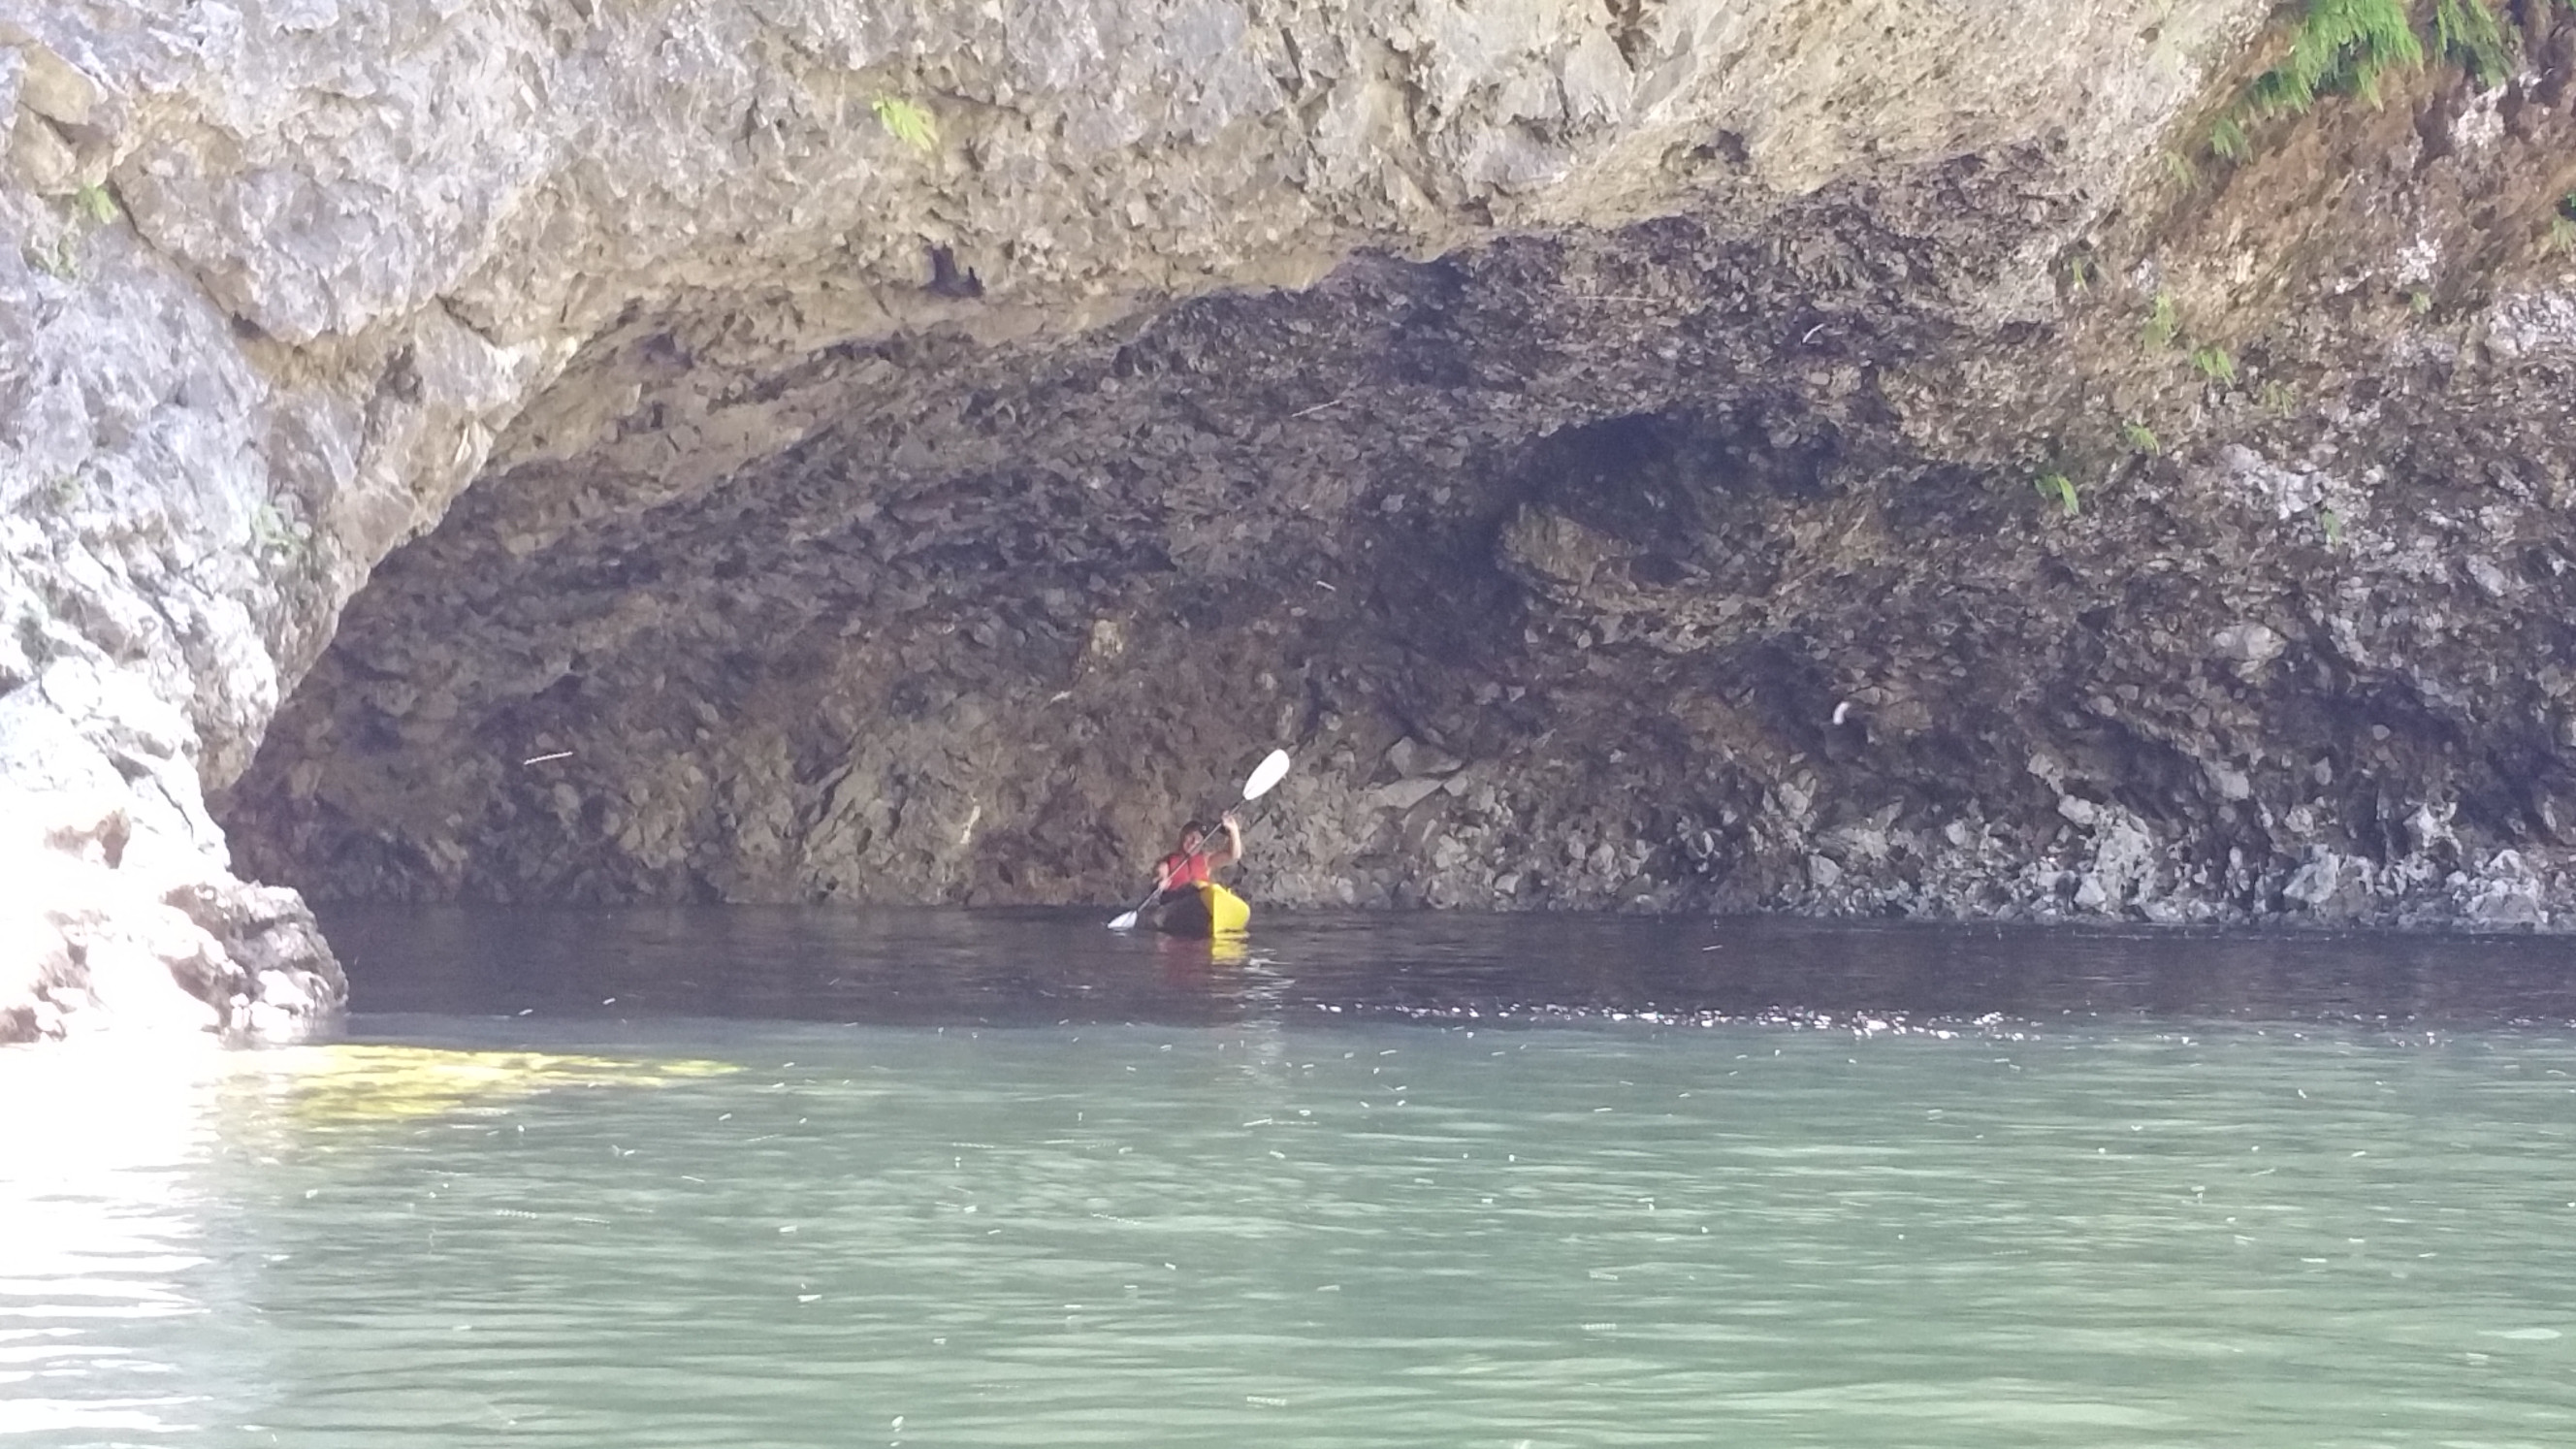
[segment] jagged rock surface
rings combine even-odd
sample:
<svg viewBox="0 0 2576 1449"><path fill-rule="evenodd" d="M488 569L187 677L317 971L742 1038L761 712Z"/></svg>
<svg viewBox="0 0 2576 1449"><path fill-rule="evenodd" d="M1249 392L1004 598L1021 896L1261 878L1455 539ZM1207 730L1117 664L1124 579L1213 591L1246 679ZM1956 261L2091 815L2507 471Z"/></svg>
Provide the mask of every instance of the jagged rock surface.
<svg viewBox="0 0 2576 1449"><path fill-rule="evenodd" d="M1268 900L2544 923L2566 907L2565 500L2576 299L2548 222L2569 182L2565 27L2536 31L2529 72L2487 97L2444 72L2271 129L2255 162L2184 191L2157 158L2261 58L2260 0L1923 7L1890 3L1265 5L1056 3L925 13L822 0L620 6L551 0L389 7L311 1L186 12L109 2L0 15L0 115L13 116L0 262L1 782L53 887L13 901L0 1030L56 1030L106 938L148 943L219 1012L327 1013L337 976L295 905L235 880L210 797L248 873L331 895L500 899L1116 900L1169 825L1274 742L1302 761L1255 835L1254 888ZM2082 502L2064 517L2030 483L2055 474ZM2161 297L2179 346L2139 340Z"/></svg>

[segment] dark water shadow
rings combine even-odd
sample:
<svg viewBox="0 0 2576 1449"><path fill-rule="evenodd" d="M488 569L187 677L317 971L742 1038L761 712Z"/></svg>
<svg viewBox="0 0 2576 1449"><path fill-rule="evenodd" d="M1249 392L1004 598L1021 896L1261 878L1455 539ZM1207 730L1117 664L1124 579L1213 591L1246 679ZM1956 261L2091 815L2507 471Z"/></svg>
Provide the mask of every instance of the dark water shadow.
<svg viewBox="0 0 2576 1449"><path fill-rule="evenodd" d="M2190 1021L2332 1021L2457 1028L2526 1023L2576 1024L2576 943L2555 938L2082 931L1955 926L1821 924L1784 919L1270 912L1239 949L1104 930L1100 911L650 907L567 910L479 907L334 907L322 914L349 967L357 1012L625 1018L684 1016L923 1025L1129 1021L1183 1025L1313 1016L1535 1020L1647 1013L1684 1019L1877 1018L1918 1022L2113 1016Z"/></svg>

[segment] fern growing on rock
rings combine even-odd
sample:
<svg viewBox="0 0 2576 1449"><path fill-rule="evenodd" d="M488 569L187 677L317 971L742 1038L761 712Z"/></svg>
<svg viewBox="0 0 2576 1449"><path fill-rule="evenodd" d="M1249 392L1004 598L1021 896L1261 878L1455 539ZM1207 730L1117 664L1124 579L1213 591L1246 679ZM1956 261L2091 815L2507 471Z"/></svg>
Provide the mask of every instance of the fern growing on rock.
<svg viewBox="0 0 2576 1449"><path fill-rule="evenodd" d="M2435 49L2440 56L2463 66L2483 89L2498 86L2511 74L2517 49L2515 41L2486 0L2437 0L2434 13Z"/></svg>
<svg viewBox="0 0 2576 1449"><path fill-rule="evenodd" d="M2246 100L2264 114L2296 114L2310 109L2321 94L2350 93L2376 103L2378 78L2390 68L2418 66L2424 61L2424 50L2414 30L2404 0L2311 0L2288 57L2253 82Z"/></svg>
<svg viewBox="0 0 2576 1449"><path fill-rule="evenodd" d="M2211 123L2204 149L2225 162L2245 161L2255 149L2246 131L2267 116L2301 116L2324 95L2355 95L2378 107L2381 77L2392 70L2412 70L2428 60L2409 0L2309 0L2285 58L2260 75ZM2432 0L2432 58L2455 64L2486 89L2512 75L2520 37L2488 0Z"/></svg>
<svg viewBox="0 0 2576 1449"><path fill-rule="evenodd" d="M2409 0L2309 0L2287 56L2258 77L2210 125L2204 149L2220 160L2236 164L2249 158L2253 147L2247 131L2258 119L2305 114L2323 95L2350 94L2376 105L2380 78L2391 70L2420 68L2429 59L2424 33L2419 32ZM2487 0L2431 0L2429 58L2458 65L2482 88L2494 88L2510 77L2521 52L2521 32ZM2575 11L2576 0L2554 0Z"/></svg>

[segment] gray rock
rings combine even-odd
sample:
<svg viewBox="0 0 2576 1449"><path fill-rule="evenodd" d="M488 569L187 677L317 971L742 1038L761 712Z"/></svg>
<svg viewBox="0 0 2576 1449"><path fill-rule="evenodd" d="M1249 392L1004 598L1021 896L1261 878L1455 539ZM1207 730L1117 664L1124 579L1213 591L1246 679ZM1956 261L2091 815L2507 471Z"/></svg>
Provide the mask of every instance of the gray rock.
<svg viewBox="0 0 2576 1449"><path fill-rule="evenodd" d="M2548 924L2551 915L2542 902L2538 883L2494 881L2477 890L2467 903L2467 918L2483 927L2538 927Z"/></svg>
<svg viewBox="0 0 2576 1449"><path fill-rule="evenodd" d="M1368 798L1375 808L1400 812L1409 810L1421 801L1441 791L1442 781L1435 777L1420 777L1399 780L1373 789Z"/></svg>
<svg viewBox="0 0 2576 1449"><path fill-rule="evenodd" d="M2491 559L2480 556L2474 556L2464 562L2462 567L2479 589L2492 599L2502 600L2512 591L2513 585L2508 575Z"/></svg>
<svg viewBox="0 0 2576 1449"><path fill-rule="evenodd" d="M2285 899L2315 911L2336 897L2342 884L2343 862L2338 853L2320 847L2293 875L2282 892Z"/></svg>
<svg viewBox="0 0 2576 1449"><path fill-rule="evenodd" d="M1447 777L1461 770L1463 763L1455 757L1408 736L1399 740L1389 748L1385 757L1386 764L1401 778L1409 781L1428 776Z"/></svg>
<svg viewBox="0 0 2576 1449"><path fill-rule="evenodd" d="M2281 634L2261 622L2245 621L2230 625L2216 632L2211 639L2211 648L2220 656L2245 665L2260 666L2280 656L2287 649L2287 642Z"/></svg>

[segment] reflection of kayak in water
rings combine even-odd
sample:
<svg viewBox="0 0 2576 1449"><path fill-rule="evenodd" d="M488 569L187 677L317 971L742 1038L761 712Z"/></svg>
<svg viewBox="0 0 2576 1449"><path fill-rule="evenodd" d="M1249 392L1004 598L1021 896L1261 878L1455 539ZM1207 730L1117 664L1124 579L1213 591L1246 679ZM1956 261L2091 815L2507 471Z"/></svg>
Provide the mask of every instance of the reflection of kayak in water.
<svg viewBox="0 0 2576 1449"><path fill-rule="evenodd" d="M1202 988L1211 983L1210 968L1241 966L1251 961L1249 934L1231 933L1195 939L1175 936L1158 936L1154 938L1155 949L1165 978L1176 984Z"/></svg>
<svg viewBox="0 0 2576 1449"><path fill-rule="evenodd" d="M1222 885L1203 881L1188 888L1158 908L1153 921L1157 930L1169 935L1198 939L1221 937L1242 932L1248 926L1249 904Z"/></svg>

